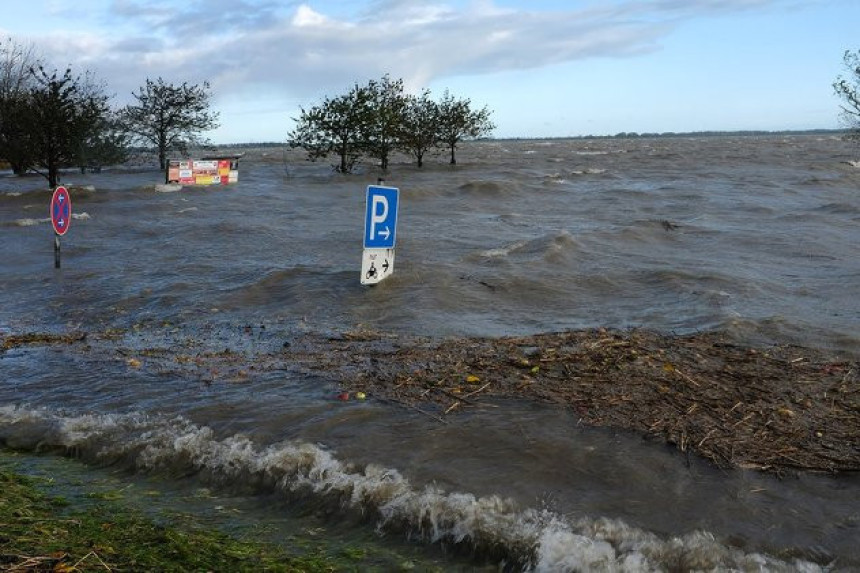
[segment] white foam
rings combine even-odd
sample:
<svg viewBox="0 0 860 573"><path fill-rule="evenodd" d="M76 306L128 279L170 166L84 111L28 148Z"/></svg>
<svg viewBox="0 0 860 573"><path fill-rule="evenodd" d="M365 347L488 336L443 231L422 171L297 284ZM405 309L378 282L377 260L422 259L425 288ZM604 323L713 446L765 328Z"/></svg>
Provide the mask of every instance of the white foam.
<svg viewBox="0 0 860 573"><path fill-rule="evenodd" d="M480 256L488 258L497 258L509 256L512 252L522 248L528 243L525 241L519 241L503 247L490 249L480 252Z"/></svg>
<svg viewBox="0 0 860 573"><path fill-rule="evenodd" d="M45 218L24 218L13 221L13 225L23 227L33 226L41 224L51 223L51 217ZM88 220L92 218L87 212L80 213L72 213L72 219L77 220Z"/></svg>
<svg viewBox="0 0 860 573"><path fill-rule="evenodd" d="M50 217L48 218L39 219L31 218L26 218L15 220L14 223L15 225L24 227L36 225L44 223L50 223L51 221Z"/></svg>
<svg viewBox="0 0 860 573"><path fill-rule="evenodd" d="M314 494L323 499L333 496L344 508L376 513L380 528L405 531L431 542L442 541L468 544L474 548L504 548L509 560L535 572L598 571L638 572L669 569L716 570L821 571L820 566L804 561L785 562L757 553L748 553L722 544L707 532L695 532L668 540L618 520L583 517L574 520L543 509L520 509L513 501L497 496L477 497L468 493L448 493L437 487L414 488L397 470L371 465L359 469L337 459L331 452L315 445L299 442L287 442L261 447L242 434L219 439L211 428L198 426L184 418L155 418L139 414L62 416L49 411L5 406L0 407L0 440L20 445L28 440L10 438L8 434L24 433L33 444L62 447L109 462L125 458L144 471L176 467L201 471L220 480L244 483L251 479L289 493Z"/></svg>
<svg viewBox="0 0 860 573"><path fill-rule="evenodd" d="M157 184L153 187L155 191L161 193L171 193L181 191L183 186L178 183L167 183L165 184Z"/></svg>

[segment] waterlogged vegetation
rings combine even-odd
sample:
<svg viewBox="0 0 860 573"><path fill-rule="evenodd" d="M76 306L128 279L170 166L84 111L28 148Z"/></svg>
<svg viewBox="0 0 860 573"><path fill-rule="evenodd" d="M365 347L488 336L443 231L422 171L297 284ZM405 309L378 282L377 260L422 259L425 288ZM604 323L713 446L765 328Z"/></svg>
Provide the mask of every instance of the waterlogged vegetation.
<svg viewBox="0 0 860 573"><path fill-rule="evenodd" d="M0 536L0 569L19 570L84 571L106 570L221 571L260 570L283 571L330 571L338 568L337 564L319 551L306 556L291 556L276 547L235 539L219 532L198 528L189 524L179 527L159 523L137 511L123 506L121 492L92 495L92 506L81 508L62 497L50 495L51 483L46 480L35 480L16 473L13 466L5 460L0 466L0 520L3 532Z"/></svg>
<svg viewBox="0 0 860 573"><path fill-rule="evenodd" d="M99 484L90 476L79 480L60 468L76 462L54 458L36 458L36 470L33 457L23 457L6 450L0 450L0 571L54 571L58 572L113 571L269 571L298 572L394 570L437 571L439 567L389 553L381 556L379 548L329 541L322 528L301 529L288 535L288 548L269 541L263 526L235 534L226 533L198 514L182 512L178 509L156 513L142 510L130 492L132 486L116 480ZM157 489L137 493L155 500L162 494ZM151 505L170 506L169 501Z"/></svg>
<svg viewBox="0 0 860 573"><path fill-rule="evenodd" d="M403 79L393 80L386 74L380 81L372 80L363 86L357 84L345 94L328 99L308 109L301 108L300 116L294 119L296 127L288 136L289 146L306 150L308 160L313 161L335 155L339 161L331 167L339 173L351 173L363 156L376 160L383 171L388 169L390 155L398 150L414 158L418 167L423 167L425 155L435 148L447 150L450 154L450 165L456 164L456 149L462 142L488 136L496 128L490 118L492 112L486 107L474 110L469 99L456 97L446 90L438 102L433 100L426 89L418 96L405 93Z"/></svg>

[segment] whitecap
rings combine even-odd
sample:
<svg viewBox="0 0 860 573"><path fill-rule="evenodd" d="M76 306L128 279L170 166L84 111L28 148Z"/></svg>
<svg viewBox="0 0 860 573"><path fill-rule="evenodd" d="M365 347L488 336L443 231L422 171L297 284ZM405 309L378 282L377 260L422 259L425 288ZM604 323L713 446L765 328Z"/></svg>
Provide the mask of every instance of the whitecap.
<svg viewBox="0 0 860 573"><path fill-rule="evenodd" d="M13 224L17 226L25 227L30 226L34 226L43 223L50 223L52 219L48 218L39 219L31 218L23 218L23 219L14 220Z"/></svg>
<svg viewBox="0 0 860 573"><path fill-rule="evenodd" d="M514 251L520 249L526 245L527 241L520 241L501 247L489 249L480 252L479 255L486 258L494 258L507 257Z"/></svg>
<svg viewBox="0 0 860 573"><path fill-rule="evenodd" d="M612 518L566 517L545 509L521 508L513 501L496 495L478 497L469 493L447 492L436 486L415 487L395 469L373 465L358 467L342 461L323 447L294 440L263 446L241 434L220 438L212 428L197 425L184 417L165 418L138 414L90 414L66 416L43 409L31 409L9 405L0 407L0 441L16 449L62 448L100 463L115 463L121 459L144 471L177 470L186 475L192 470L219 483L250 483L294 497L334 501L337 508L376 516L379 529L407 532L426 541L464 544L477 553L487 549L503 553L505 562L534 572L598 570L605 571L648 571L679 568L686 570L720 570L821 571L817 564L798 560L788 562L723 544L705 531L667 539Z"/></svg>
<svg viewBox="0 0 860 573"><path fill-rule="evenodd" d="M170 193L177 192L181 190L183 186L178 183L167 183L163 184L157 184L153 187L155 191L161 193Z"/></svg>

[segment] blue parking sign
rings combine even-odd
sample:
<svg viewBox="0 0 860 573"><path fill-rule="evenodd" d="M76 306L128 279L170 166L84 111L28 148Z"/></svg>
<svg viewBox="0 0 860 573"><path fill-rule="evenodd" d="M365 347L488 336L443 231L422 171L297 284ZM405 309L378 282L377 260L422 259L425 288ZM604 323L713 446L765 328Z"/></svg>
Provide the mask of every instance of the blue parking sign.
<svg viewBox="0 0 860 573"><path fill-rule="evenodd" d="M370 185L367 189L364 248L394 248L395 245L399 190L397 188L376 186Z"/></svg>

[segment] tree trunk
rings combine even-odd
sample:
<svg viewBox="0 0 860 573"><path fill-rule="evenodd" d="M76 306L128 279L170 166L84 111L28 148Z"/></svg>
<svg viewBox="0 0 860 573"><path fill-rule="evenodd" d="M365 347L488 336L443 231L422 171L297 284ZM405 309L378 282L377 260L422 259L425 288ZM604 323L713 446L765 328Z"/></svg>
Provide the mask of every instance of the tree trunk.
<svg viewBox="0 0 860 573"><path fill-rule="evenodd" d="M455 150L455 146L451 145L450 147L451 153L450 165L456 165Z"/></svg>
<svg viewBox="0 0 860 573"><path fill-rule="evenodd" d="M167 150L167 140L164 134L160 132L159 136L158 149L158 153L160 168L161 170L165 170L167 166L166 160Z"/></svg>

